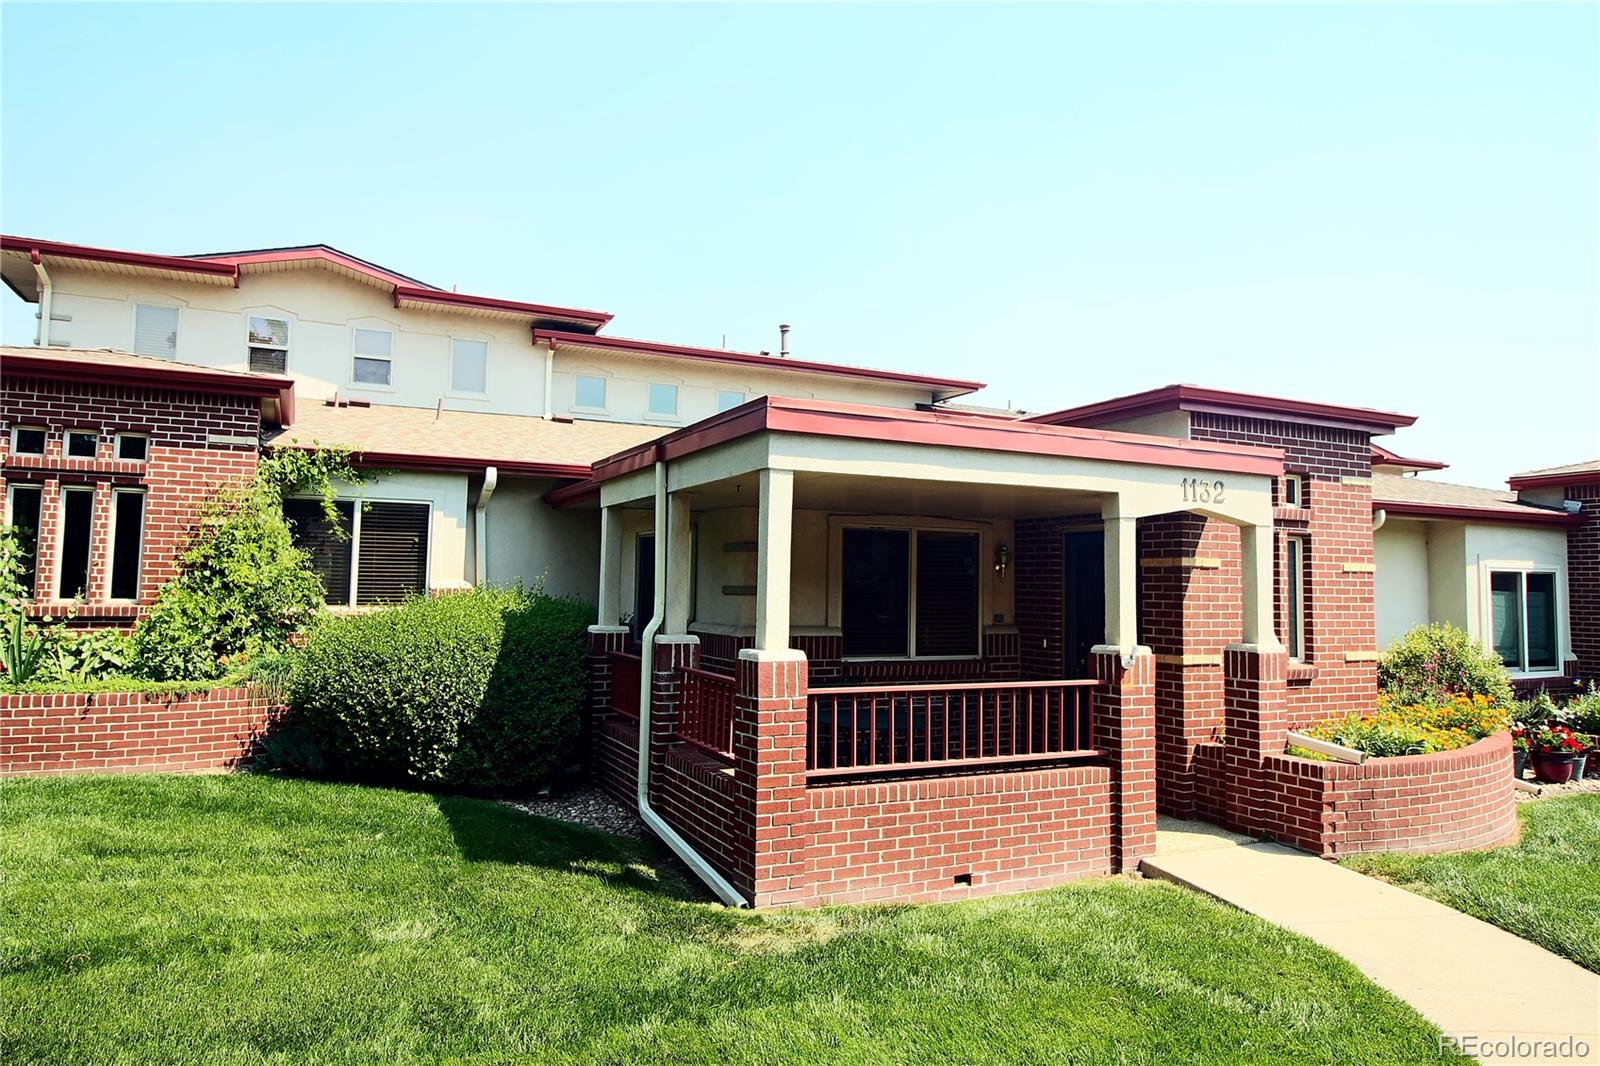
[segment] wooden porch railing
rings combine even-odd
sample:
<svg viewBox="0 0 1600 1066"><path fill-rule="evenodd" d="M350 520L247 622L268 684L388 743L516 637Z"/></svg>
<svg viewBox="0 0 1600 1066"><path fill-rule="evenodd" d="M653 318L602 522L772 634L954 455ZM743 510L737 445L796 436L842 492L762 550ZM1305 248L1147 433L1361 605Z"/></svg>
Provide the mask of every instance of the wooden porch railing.
<svg viewBox="0 0 1600 1066"><path fill-rule="evenodd" d="M693 745L724 756L732 756L735 706L738 683L734 677L695 668L680 669L680 700L677 732L680 738Z"/></svg>
<svg viewBox="0 0 1600 1066"><path fill-rule="evenodd" d="M929 769L982 763L995 764L1037 762L1095 753L1092 732L1093 679L959 684L813 688L809 692L808 777L825 777L901 768Z"/></svg>
<svg viewBox="0 0 1600 1066"><path fill-rule="evenodd" d="M609 708L613 711L637 719L639 715L639 706L641 675L641 656L620 652L610 652L609 656L610 680Z"/></svg>

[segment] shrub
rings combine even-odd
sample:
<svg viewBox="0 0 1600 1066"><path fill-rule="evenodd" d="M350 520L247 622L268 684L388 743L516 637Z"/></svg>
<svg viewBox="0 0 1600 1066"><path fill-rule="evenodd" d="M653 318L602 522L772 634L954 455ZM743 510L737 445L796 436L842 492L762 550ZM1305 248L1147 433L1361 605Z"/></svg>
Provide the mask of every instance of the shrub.
<svg viewBox="0 0 1600 1066"><path fill-rule="evenodd" d="M585 689L585 628L593 619L592 609L579 602L503 588L482 588L435 598L417 598L372 614L325 619L309 632L288 681L291 733L301 730L316 740L324 764L357 777L486 792L525 790L541 783L570 760L581 721ZM299 737L292 745L305 768L314 769Z"/></svg>
<svg viewBox="0 0 1600 1066"><path fill-rule="evenodd" d="M1465 631L1448 623L1435 623L1413 629L1398 639L1384 652L1377 669L1380 687L1399 704L1429 705L1443 703L1455 695L1486 696L1501 706L1510 705L1513 696L1509 676L1499 657L1471 639Z"/></svg>

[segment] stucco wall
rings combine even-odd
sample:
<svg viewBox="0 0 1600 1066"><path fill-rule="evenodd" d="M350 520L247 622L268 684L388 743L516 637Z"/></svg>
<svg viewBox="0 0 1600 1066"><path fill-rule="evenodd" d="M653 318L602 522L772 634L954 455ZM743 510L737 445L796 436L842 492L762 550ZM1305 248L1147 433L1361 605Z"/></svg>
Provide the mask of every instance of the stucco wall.
<svg viewBox="0 0 1600 1066"><path fill-rule="evenodd" d="M1571 657L1570 632L1567 615L1567 547L1565 530L1506 525L1467 525L1465 529L1465 546L1468 631L1484 643L1490 639L1490 572L1496 569L1530 569L1553 570L1556 574L1559 665Z"/></svg>
<svg viewBox="0 0 1600 1066"><path fill-rule="evenodd" d="M1430 621L1428 531L1425 523L1389 519L1374 535L1374 545L1376 572L1375 593L1377 646L1384 649L1407 630Z"/></svg>
<svg viewBox="0 0 1600 1066"><path fill-rule="evenodd" d="M491 499L486 519L486 577L493 585L520 582L529 587L539 582L552 595L575 596L593 604L597 595L599 556L599 511L551 508L541 497L561 482L544 479L501 479Z"/></svg>

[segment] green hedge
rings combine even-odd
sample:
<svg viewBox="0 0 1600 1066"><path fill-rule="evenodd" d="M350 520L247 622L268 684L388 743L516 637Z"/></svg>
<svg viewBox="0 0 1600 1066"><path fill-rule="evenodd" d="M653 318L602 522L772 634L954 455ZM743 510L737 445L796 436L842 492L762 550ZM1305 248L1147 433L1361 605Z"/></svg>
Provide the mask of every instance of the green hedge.
<svg viewBox="0 0 1600 1066"><path fill-rule="evenodd" d="M304 761L309 748L323 772L366 779L488 792L510 792L534 788L572 760L583 711L586 682L585 628L593 621L593 610L583 603L510 589L484 588L430 599L420 598L371 614L326 619L310 631L287 682L292 731L301 731L292 746Z"/></svg>

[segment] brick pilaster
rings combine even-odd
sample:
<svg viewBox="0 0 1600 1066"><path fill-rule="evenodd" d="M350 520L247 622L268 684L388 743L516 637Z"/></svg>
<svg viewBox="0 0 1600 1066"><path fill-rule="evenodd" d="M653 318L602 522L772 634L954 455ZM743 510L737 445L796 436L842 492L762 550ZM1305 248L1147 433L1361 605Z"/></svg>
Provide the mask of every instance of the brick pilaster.
<svg viewBox="0 0 1600 1066"><path fill-rule="evenodd" d="M1111 798L1111 864L1114 871L1129 871L1154 850L1156 819L1155 751L1155 662L1149 648L1136 648L1127 667L1118 648L1098 646L1090 654L1096 679L1102 683L1095 688L1093 727L1095 745L1104 752L1112 767Z"/></svg>
<svg viewBox="0 0 1600 1066"><path fill-rule="evenodd" d="M625 651L629 631L627 627L594 625L588 627L589 683L588 713L584 718L580 749L588 755L587 760L591 776L598 775L600 760L596 751L597 727L610 713L609 708L612 683L610 653Z"/></svg>
<svg viewBox="0 0 1600 1066"><path fill-rule="evenodd" d="M1288 721L1288 699L1286 683L1288 660L1286 648L1231 644L1224 652L1225 727L1224 762L1228 786L1225 821L1230 829L1256 837L1266 834L1264 762L1268 756L1281 754L1285 750Z"/></svg>
<svg viewBox="0 0 1600 1066"><path fill-rule="evenodd" d="M807 829L806 752L808 685L808 661L802 652L741 650L738 665L739 692L734 733L735 776L747 821L743 830L748 834L748 884L735 884L748 894L754 907L803 902L807 891L806 849L810 838Z"/></svg>
<svg viewBox="0 0 1600 1066"><path fill-rule="evenodd" d="M659 805L663 786L663 771L668 747L676 742L682 685L680 669L697 668L700 662L700 644L697 637L680 635L657 636L653 649L651 673L650 744L651 802Z"/></svg>

